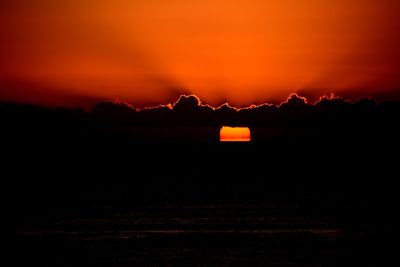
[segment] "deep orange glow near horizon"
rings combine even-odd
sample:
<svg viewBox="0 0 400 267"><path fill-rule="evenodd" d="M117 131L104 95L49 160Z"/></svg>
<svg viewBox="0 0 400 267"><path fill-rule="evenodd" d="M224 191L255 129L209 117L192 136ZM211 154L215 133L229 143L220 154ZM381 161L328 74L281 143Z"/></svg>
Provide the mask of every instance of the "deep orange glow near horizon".
<svg viewBox="0 0 400 267"><path fill-rule="evenodd" d="M0 101L12 101L51 105L76 106L88 106L98 101L119 99L140 107L174 101L182 93L196 94L205 102L214 105L228 102L236 106L281 101L294 92L312 98L331 93L351 98L371 96L384 100L400 100L400 20L398 16L400 5L398 0L208 0L116 0L112 1L100 0L5 0L0 2Z"/></svg>

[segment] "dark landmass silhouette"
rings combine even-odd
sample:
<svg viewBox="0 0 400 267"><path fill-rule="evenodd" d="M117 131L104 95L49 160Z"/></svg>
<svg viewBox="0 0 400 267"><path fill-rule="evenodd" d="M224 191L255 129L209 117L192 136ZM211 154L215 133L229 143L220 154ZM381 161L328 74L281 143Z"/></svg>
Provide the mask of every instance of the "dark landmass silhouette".
<svg viewBox="0 0 400 267"><path fill-rule="evenodd" d="M397 209L400 202L397 183L400 145L400 102L379 102L366 98L351 102L335 96L323 97L313 105L294 93L280 105L265 104L238 109L225 104L219 107L202 104L196 96L182 96L173 104L141 109L119 101L101 102L88 111L81 109L53 108L7 103L0 104L0 135L3 214L13 239L11 256L16 265L37 264L47 266L89 266L98 265L123 266L127 263L137 266L188 265L223 265L228 261L238 265L265 266L273 259L280 264L290 261L293 266L389 265L398 260L396 246L399 237ZM252 137L251 143L219 143L219 129L223 126L250 126ZM179 247L190 254L178 254ZM259 251L256 257L248 251Z"/></svg>

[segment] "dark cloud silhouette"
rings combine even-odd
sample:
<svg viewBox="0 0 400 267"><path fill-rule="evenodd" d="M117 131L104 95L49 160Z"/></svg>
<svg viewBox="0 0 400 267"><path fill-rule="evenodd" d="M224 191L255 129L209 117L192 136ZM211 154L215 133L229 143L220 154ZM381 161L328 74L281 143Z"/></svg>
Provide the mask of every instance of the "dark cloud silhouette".
<svg viewBox="0 0 400 267"><path fill-rule="evenodd" d="M273 142L279 140L293 141L303 143L326 142L330 140L344 140L351 139L353 143L364 142L371 142L372 139L393 140L400 127L398 120L400 116L400 103L392 102L386 102L380 103L370 98L364 98L351 102L334 95L323 96L313 104L308 103L307 99L296 94L291 94L285 101L278 105L268 104L254 105L244 108L235 108L226 103L218 107L213 107L203 103L196 95L182 95L174 103L138 109L125 102L117 101L107 101L96 104L90 112L80 109L62 109L46 108L32 105L0 104L0 122L3 126L3 134L8 138L14 139L19 136L22 141L30 144L29 140L37 138L48 140L64 140L82 142L81 138L92 137L85 142L102 142L106 140L114 142L163 142L168 141L203 142L219 142L219 131L222 126L241 126L250 127L253 141L260 142ZM29 133L28 137L23 133Z"/></svg>
<svg viewBox="0 0 400 267"><path fill-rule="evenodd" d="M279 107L299 108L301 108L307 105L307 99L304 97L302 97L295 93L294 93L290 95L289 96L286 101L282 102Z"/></svg>
<svg viewBox="0 0 400 267"><path fill-rule="evenodd" d="M114 101L110 102L103 102L96 104L92 110L92 114L96 116L103 117L107 117L107 116L111 117L124 116L127 114L131 114L137 112L137 110L132 106L124 102L118 101Z"/></svg>
<svg viewBox="0 0 400 267"><path fill-rule="evenodd" d="M266 126L271 127L277 125L290 125L294 122L320 123L316 120L320 121L326 119L330 122L334 119L337 123L348 121L357 116L370 116L380 114L387 114L386 109L391 108L390 112L396 113L398 104L378 103L370 98L363 98L353 102L349 102L342 98L334 95L326 96L321 97L315 104L308 103L307 99L296 94L291 94L287 99L279 105L265 104L252 106L240 109L233 107L226 103L218 107L213 107L203 103L196 95L182 95L175 103L138 109L125 102L117 101L107 101L96 104L90 112L85 112L98 121L104 120L116 123L129 122L130 125L139 127L145 124L149 126L170 125L174 126L185 125L210 125L214 126L231 125L243 125ZM39 112L30 112L33 110L40 110L44 113L57 113L57 109L49 109L32 106L2 104L2 109L5 110L9 109L20 110L21 116L32 116Z"/></svg>
<svg viewBox="0 0 400 267"><path fill-rule="evenodd" d="M189 96L182 95L174 104L173 107L174 110L179 112L180 111L192 111L197 110L201 103L200 99L193 95L189 95Z"/></svg>

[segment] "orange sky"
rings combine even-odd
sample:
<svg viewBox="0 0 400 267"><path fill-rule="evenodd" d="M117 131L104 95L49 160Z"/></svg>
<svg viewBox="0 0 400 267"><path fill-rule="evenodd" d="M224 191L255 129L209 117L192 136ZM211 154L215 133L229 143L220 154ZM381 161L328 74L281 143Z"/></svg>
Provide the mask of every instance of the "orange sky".
<svg viewBox="0 0 400 267"><path fill-rule="evenodd" d="M400 95L400 2L396 0L171 0L29 0L2 0L0 6L0 100L15 101L51 105L87 106L101 100L118 99L140 106L174 101L180 93L194 93L204 101L214 105L227 101L234 105L240 106L267 101L281 101L293 92L313 97L332 92L349 97L374 96L384 99L392 99Z"/></svg>

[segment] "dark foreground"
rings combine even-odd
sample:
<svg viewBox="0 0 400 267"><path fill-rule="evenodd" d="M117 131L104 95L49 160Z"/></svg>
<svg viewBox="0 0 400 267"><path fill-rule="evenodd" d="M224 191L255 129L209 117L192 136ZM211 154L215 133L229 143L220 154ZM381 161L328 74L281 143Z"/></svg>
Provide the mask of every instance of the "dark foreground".
<svg viewBox="0 0 400 267"><path fill-rule="evenodd" d="M386 266L399 265L398 253L399 227L398 212L398 143L396 130L388 131L360 129L346 132L346 128L339 133L311 131L304 135L286 128L283 135L272 134L262 142L243 144L221 144L217 142L163 142L136 139L118 135L33 135L19 132L3 137L2 181L3 213L10 239L6 251L12 265L65 266Z"/></svg>

